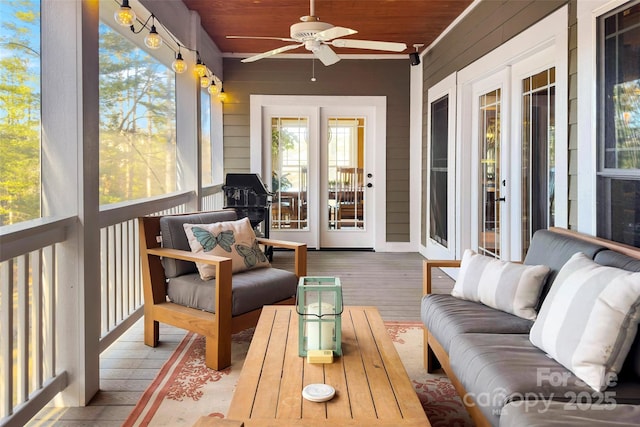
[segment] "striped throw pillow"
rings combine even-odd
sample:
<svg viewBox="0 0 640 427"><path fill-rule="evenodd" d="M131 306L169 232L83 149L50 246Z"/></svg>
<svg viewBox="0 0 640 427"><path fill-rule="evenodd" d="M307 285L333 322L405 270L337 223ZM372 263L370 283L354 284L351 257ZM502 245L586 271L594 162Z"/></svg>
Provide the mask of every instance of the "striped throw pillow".
<svg viewBox="0 0 640 427"><path fill-rule="evenodd" d="M577 253L562 267L541 307L539 315L530 332L530 341L536 346L563 365L596 391L602 391L615 381L615 377L621 368L635 337L640 317L640 273L634 273L618 268L601 266L582 253Z"/></svg>
<svg viewBox="0 0 640 427"><path fill-rule="evenodd" d="M478 254L474 250L467 249L463 254L458 278L450 295L463 299L482 303L493 308L510 313L525 319L534 320L537 314L535 309L543 286L550 269L543 265L525 265L504 261Z"/></svg>

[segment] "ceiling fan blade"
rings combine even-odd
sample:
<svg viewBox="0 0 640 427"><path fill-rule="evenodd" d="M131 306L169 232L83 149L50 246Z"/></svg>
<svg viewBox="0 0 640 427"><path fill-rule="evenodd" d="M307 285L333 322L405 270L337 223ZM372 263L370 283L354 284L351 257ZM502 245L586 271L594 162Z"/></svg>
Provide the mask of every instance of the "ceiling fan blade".
<svg viewBox="0 0 640 427"><path fill-rule="evenodd" d="M318 32L315 36L315 40L326 41L358 33L357 31L349 28L336 26L326 30Z"/></svg>
<svg viewBox="0 0 640 427"><path fill-rule="evenodd" d="M364 40L344 39L337 39L330 42L333 46L337 47L354 48L364 49L381 50L389 51L400 52L404 51L407 47L405 43L390 42L378 41Z"/></svg>
<svg viewBox="0 0 640 427"><path fill-rule="evenodd" d="M287 51L292 50L304 46L304 44L297 44L295 45L291 45L285 46L275 49L259 54L241 60L242 63L252 62L281 53Z"/></svg>
<svg viewBox="0 0 640 427"><path fill-rule="evenodd" d="M341 60L338 55L327 45L321 44L318 48L313 50L314 53L319 60L326 66L328 66L336 63Z"/></svg>
<svg viewBox="0 0 640 427"><path fill-rule="evenodd" d="M296 42L298 41L290 38L271 37L255 36L241 36L229 35L231 36L226 36L226 38L231 39L249 39L270 40L275 40L292 42Z"/></svg>

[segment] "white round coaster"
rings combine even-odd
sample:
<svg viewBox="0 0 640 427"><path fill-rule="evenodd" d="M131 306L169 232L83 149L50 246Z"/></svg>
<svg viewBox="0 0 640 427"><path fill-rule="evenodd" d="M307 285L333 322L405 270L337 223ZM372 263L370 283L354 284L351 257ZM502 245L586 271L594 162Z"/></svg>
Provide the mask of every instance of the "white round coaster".
<svg viewBox="0 0 640 427"><path fill-rule="evenodd" d="M325 384L308 384L302 391L302 396L306 399L313 402L324 402L329 400L333 398L335 394L335 390L332 386Z"/></svg>

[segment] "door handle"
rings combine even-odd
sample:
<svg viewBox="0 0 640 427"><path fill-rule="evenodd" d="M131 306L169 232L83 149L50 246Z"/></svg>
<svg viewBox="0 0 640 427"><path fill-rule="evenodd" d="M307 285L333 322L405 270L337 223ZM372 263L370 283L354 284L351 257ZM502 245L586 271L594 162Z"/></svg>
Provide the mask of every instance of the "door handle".
<svg viewBox="0 0 640 427"><path fill-rule="evenodd" d="M495 201L495 202L499 202L502 201L502 202L506 201L506 198L504 197L498 197L500 198L496 198Z"/></svg>

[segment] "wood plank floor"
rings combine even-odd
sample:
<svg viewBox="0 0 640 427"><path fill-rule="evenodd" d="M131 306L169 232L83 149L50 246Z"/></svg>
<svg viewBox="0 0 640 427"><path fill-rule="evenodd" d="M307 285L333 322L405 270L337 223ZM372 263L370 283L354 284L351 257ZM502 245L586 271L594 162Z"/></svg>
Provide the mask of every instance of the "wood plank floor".
<svg viewBox="0 0 640 427"><path fill-rule="evenodd" d="M77 408L44 408L27 426L121 426L142 394L185 335L185 331L161 324L159 347L153 348L143 345L143 324L141 319L116 342L100 355L100 390L87 407ZM345 251L309 251L308 256L308 276L334 276L340 278L343 289L344 302L348 305L368 305L377 306L384 320L395 320L416 321L420 319L420 301L422 293L422 256L417 253L388 253ZM450 292L454 282L447 276L439 271L434 276L434 292ZM276 267L292 265L293 252L275 252L273 262Z"/></svg>

